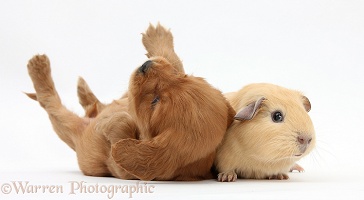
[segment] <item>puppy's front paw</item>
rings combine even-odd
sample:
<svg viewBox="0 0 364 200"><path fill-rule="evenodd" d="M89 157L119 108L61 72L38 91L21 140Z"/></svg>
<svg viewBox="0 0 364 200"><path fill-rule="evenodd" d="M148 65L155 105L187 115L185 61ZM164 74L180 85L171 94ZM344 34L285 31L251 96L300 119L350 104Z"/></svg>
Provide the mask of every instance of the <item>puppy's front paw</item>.
<svg viewBox="0 0 364 200"><path fill-rule="evenodd" d="M229 171L227 172L223 172L218 174L218 181L221 182L235 182L237 179L237 174L233 171Z"/></svg>
<svg viewBox="0 0 364 200"><path fill-rule="evenodd" d="M166 50L173 51L173 37L171 32L159 24L155 27L154 26L150 24L148 28L145 33L143 33L142 41L148 53L146 54L149 59L149 57L158 56L166 56L162 54L167 53L169 53L164 51Z"/></svg>
<svg viewBox="0 0 364 200"><path fill-rule="evenodd" d="M285 180L289 179L289 176L288 175L283 173L279 173L279 174L268 176L267 179L272 180Z"/></svg>

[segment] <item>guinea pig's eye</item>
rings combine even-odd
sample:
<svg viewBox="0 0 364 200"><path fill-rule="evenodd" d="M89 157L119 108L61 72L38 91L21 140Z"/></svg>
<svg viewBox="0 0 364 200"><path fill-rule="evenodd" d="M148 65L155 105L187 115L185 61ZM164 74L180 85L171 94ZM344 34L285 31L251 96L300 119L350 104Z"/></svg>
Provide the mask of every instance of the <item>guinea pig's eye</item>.
<svg viewBox="0 0 364 200"><path fill-rule="evenodd" d="M151 103L151 104L153 107L158 103L160 99L159 96L156 96Z"/></svg>
<svg viewBox="0 0 364 200"><path fill-rule="evenodd" d="M272 118L273 122L278 123L283 122L284 118L283 114L279 111L274 111L276 112L272 113Z"/></svg>

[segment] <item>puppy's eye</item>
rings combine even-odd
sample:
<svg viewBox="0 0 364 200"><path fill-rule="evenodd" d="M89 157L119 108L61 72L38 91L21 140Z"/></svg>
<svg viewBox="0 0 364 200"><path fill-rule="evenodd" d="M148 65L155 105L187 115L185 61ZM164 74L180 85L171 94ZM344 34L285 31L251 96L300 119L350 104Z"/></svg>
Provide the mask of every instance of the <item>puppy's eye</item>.
<svg viewBox="0 0 364 200"><path fill-rule="evenodd" d="M160 99L159 96L156 96L151 103L152 107L153 106L158 103Z"/></svg>
<svg viewBox="0 0 364 200"><path fill-rule="evenodd" d="M273 122L278 123L279 123L283 122L284 118L283 114L279 111L276 111L272 113L272 118Z"/></svg>

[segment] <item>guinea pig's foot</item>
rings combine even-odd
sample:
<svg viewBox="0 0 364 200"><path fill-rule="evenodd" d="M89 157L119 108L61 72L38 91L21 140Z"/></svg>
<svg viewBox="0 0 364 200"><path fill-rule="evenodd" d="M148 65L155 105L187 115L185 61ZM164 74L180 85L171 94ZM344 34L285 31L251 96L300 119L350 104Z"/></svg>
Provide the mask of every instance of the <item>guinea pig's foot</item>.
<svg viewBox="0 0 364 200"><path fill-rule="evenodd" d="M280 173L278 174L269 176L267 179L272 180L285 180L289 179L289 176L286 174Z"/></svg>
<svg viewBox="0 0 364 200"><path fill-rule="evenodd" d="M291 167L290 172L293 172L295 170L299 172L304 172L304 168L299 165L296 163L295 164L295 165Z"/></svg>
<svg viewBox="0 0 364 200"><path fill-rule="evenodd" d="M218 174L218 181L221 182L235 182L237 179L237 174L233 171L229 171L227 172L223 172Z"/></svg>

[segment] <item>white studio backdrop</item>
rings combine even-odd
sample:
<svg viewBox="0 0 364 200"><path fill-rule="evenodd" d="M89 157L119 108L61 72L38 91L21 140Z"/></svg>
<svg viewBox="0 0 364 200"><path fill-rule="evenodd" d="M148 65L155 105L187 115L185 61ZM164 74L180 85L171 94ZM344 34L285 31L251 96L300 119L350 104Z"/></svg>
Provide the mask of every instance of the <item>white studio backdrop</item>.
<svg viewBox="0 0 364 200"><path fill-rule="evenodd" d="M364 163L363 101L364 97L364 2L351 0L345 1L297 1L293 0L265 1L98 1L58 1L36 0L31 1L3 0L0 9L0 90L1 94L0 135L0 174L11 180L15 176L19 179L25 174L37 172L30 178L46 180L49 174L65 173L69 177L85 178L79 172L75 153L62 142L53 131L45 111L35 102L28 99L22 92L34 92L26 67L27 61L35 54L47 54L51 60L53 77L64 104L79 115L84 114L76 96L76 85L78 76L84 77L100 100L108 102L121 96L127 89L130 73L147 59L141 41L141 34L150 24L160 23L171 30L175 38L175 50L183 61L186 73L203 77L213 85L224 92L236 91L247 84L255 82L267 82L302 91L308 96L312 104L311 116L315 126L318 141L316 149L308 156L299 162L307 171L303 174L293 174L294 180L310 182L310 178L332 184L332 188L340 190L338 180L353 179L356 189ZM165 189L176 186L205 188L214 181L190 184L180 183L162 184ZM264 195L250 194L252 198L270 198L269 189ZM356 191L350 195L364 195L363 190ZM251 182L258 187L268 183ZM231 197L245 194L233 191ZM292 196L296 190L290 185ZM311 190L309 184L303 186ZM225 191L230 189L224 185ZM284 198L284 193L279 193Z"/></svg>

